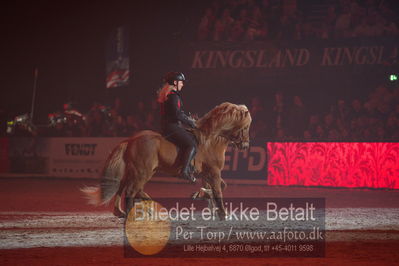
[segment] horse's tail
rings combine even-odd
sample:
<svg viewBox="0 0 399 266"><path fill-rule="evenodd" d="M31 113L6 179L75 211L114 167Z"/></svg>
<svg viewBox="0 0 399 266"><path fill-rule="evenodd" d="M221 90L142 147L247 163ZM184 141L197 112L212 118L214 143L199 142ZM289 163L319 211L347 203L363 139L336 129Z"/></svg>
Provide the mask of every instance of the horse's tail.
<svg viewBox="0 0 399 266"><path fill-rule="evenodd" d="M82 188L81 190L85 195L88 200L88 203L96 206L105 204L109 202L115 195L119 188L120 182L124 175L125 167L124 156L126 149L128 145L128 140L120 143L117 147L115 147L107 159L103 169L100 184L99 186L87 187Z"/></svg>

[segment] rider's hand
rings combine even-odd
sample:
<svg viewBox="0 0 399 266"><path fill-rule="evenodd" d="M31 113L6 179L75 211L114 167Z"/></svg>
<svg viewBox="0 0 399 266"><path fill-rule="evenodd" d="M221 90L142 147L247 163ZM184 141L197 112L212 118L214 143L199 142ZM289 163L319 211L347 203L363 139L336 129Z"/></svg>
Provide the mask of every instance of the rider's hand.
<svg viewBox="0 0 399 266"><path fill-rule="evenodd" d="M198 115L196 114L191 114L189 111L188 113L188 117L193 120L195 121L198 120Z"/></svg>
<svg viewBox="0 0 399 266"><path fill-rule="evenodd" d="M197 127L195 122L197 122L195 120L190 117L189 119L190 123L190 127L194 129L198 128Z"/></svg>

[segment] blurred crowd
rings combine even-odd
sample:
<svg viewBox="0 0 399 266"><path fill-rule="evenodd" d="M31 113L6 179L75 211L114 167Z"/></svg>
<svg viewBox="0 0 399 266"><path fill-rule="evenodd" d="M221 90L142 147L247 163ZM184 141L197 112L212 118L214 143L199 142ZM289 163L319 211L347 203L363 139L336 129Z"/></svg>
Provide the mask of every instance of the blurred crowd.
<svg viewBox="0 0 399 266"><path fill-rule="evenodd" d="M275 93L274 104L269 108L265 108L260 98L256 97L252 99L250 109L253 119L251 130L252 138L262 137L271 140L281 141L288 140L340 141L399 141L399 86L395 88L388 88L381 85L364 99L352 99L348 101L340 99L320 113L312 113L310 106L306 105L300 96L295 96L290 100L285 99L284 94L280 92Z"/></svg>
<svg viewBox="0 0 399 266"><path fill-rule="evenodd" d="M202 12L204 13L199 22L197 32L197 40L204 41L242 41L265 40L292 40L325 39L362 37L369 37L392 36L399 34L398 25L398 14L392 7L396 2L392 0L324 0L313 1L309 0L216 0Z"/></svg>
<svg viewBox="0 0 399 266"><path fill-rule="evenodd" d="M133 108L130 112L126 112L123 107L121 98L116 97L112 106L106 106L95 101L86 113L82 113L76 106L76 104L70 102L63 104L63 110L61 111L48 114L48 124L39 126L32 124L27 114L18 116L12 121L8 122L7 132L9 136L29 136L52 137L119 137L130 136L142 129L158 130L159 124L158 104L155 100L148 103L143 101L138 102L136 108Z"/></svg>
<svg viewBox="0 0 399 266"><path fill-rule="evenodd" d="M253 97L248 105L253 121L251 126L250 133L252 139L264 139L274 141L392 141L399 141L399 85L390 87L382 86L377 88L365 98L347 99L338 99L335 103L321 111L315 111L314 104L308 101L299 95L292 96L276 91L272 104L265 104L261 97ZM121 99L116 97L113 106L107 106L94 102L89 111L83 114L70 103L64 104L63 111L48 114L48 124L40 127L31 123L27 115L18 116L12 121L8 122L7 135L13 136L66 137L124 137L131 136L140 130L147 129L158 131L160 126L158 104L155 100L147 102L139 101L135 109L128 113L122 110Z"/></svg>
<svg viewBox="0 0 399 266"><path fill-rule="evenodd" d="M197 39L201 41L237 41L331 39L340 38L393 36L399 35L397 10L393 8L397 0L215 0L204 10L198 26ZM351 99L339 99L322 113L314 113L314 108L300 95L293 96L278 92L274 94L274 103L265 105L262 98L254 97L249 104L253 120L251 134L253 138L264 138L272 140L326 140L349 141L399 140L399 89L381 86L365 98ZM129 111L124 110L121 98L116 97L110 106L96 102L83 113L76 104L69 102L64 104L62 110L49 114L46 125L34 125L28 114L22 114L4 124L6 111L0 108L1 135L14 136L69 137L119 137L130 136L143 129L159 130L159 113L157 100L141 101Z"/></svg>

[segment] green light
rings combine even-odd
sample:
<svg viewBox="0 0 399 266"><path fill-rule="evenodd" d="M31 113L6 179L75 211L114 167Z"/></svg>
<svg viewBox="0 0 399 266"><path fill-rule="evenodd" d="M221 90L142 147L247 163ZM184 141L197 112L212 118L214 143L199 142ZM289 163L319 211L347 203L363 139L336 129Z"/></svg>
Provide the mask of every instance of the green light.
<svg viewBox="0 0 399 266"><path fill-rule="evenodd" d="M394 81L398 80L398 76L395 74L391 74L389 78L390 81Z"/></svg>

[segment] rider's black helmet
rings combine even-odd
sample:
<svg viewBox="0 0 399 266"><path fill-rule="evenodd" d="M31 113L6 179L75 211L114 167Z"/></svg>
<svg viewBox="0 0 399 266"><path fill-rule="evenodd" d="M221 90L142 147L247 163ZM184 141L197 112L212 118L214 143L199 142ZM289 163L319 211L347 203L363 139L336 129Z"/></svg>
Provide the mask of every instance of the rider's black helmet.
<svg viewBox="0 0 399 266"><path fill-rule="evenodd" d="M184 74L180 72L170 72L166 74L164 78L164 82L169 83L167 84L173 85L174 83L174 81L184 81L186 80Z"/></svg>

